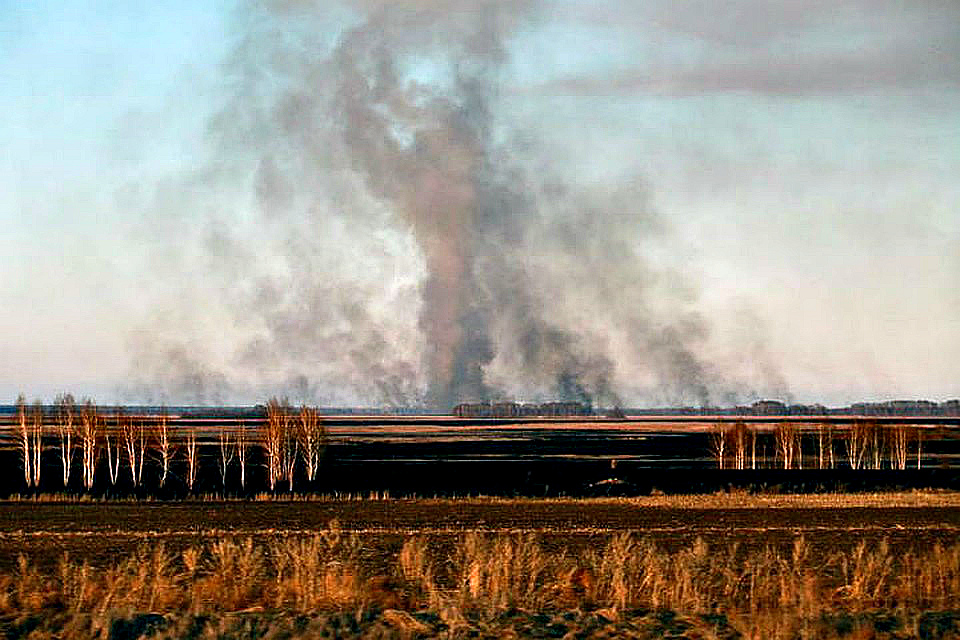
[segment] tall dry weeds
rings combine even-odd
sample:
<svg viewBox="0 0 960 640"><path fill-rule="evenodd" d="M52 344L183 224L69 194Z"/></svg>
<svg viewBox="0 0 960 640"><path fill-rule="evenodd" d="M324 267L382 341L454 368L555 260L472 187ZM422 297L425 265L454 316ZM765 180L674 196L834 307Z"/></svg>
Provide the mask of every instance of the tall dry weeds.
<svg viewBox="0 0 960 640"><path fill-rule="evenodd" d="M612 612L640 609L718 615L740 620L746 637L773 637L774 626L794 637L808 635L808 626L825 617L875 611L945 611L960 607L960 544L895 551L886 543L861 542L849 549L817 554L805 537L797 536L790 547L749 547L701 539L675 550L666 550L648 538L629 532L614 533L581 550L545 543L536 533L464 533L454 545L433 545L425 535L408 536L387 564L365 560L366 541L360 534L344 531L334 525L313 535L262 539L222 537L172 552L162 543L151 544L103 569L64 556L53 571L43 571L24 554L14 570L0 575L0 616L54 610L86 615L102 621L139 612L209 614L256 610L291 612L344 611L398 609L438 611L451 629L467 618L491 619L508 610L606 609Z"/></svg>
<svg viewBox="0 0 960 640"><path fill-rule="evenodd" d="M444 603L440 588L437 582L436 570L426 538L421 535L412 535L405 540L398 557L399 576L410 592L410 597L414 602L418 602L432 609L440 609Z"/></svg>

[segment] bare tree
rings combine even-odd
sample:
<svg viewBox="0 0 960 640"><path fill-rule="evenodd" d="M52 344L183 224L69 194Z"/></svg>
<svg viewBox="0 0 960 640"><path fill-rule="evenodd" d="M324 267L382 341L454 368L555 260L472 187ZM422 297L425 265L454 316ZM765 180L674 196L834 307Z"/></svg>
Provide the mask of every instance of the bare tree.
<svg viewBox="0 0 960 640"><path fill-rule="evenodd" d="M141 483L146 447L146 432L142 421L135 421L128 418L121 421L121 434L123 441L131 476L131 481L134 487L138 487Z"/></svg>
<svg viewBox="0 0 960 640"><path fill-rule="evenodd" d="M280 466L281 475L287 482L289 491L293 490L294 479L299 446L292 420L287 420L282 442Z"/></svg>
<svg viewBox="0 0 960 640"><path fill-rule="evenodd" d="M236 437L231 435L225 427L221 427L218 438L219 450L219 466L222 484L225 493L227 488L226 478L229 467L236 453L237 443Z"/></svg>
<svg viewBox="0 0 960 640"><path fill-rule="evenodd" d="M88 490L92 489L94 483L96 466L99 449L100 433L102 429L102 420L99 415L96 408L90 400L86 400L79 412L79 427L78 436L81 452L82 471L84 487Z"/></svg>
<svg viewBox="0 0 960 640"><path fill-rule="evenodd" d="M30 426L31 454L33 459L31 464L32 480L32 486L39 488L41 476L41 458L43 435L45 429L44 418L44 410L41 402L38 399L34 404L31 414Z"/></svg>
<svg viewBox="0 0 960 640"><path fill-rule="evenodd" d="M795 424L787 422L777 424L774 435L777 457L780 459L783 469L792 469L800 454L800 434Z"/></svg>
<svg viewBox="0 0 960 640"><path fill-rule="evenodd" d="M74 455L74 444L73 440L77 427L76 404L72 394L66 393L58 396L55 401L57 431L59 438L59 445L62 473L62 482L64 488L68 487L69 483Z"/></svg>
<svg viewBox="0 0 960 640"><path fill-rule="evenodd" d="M196 432L192 429L188 431L185 440L185 449L187 460L187 467L186 480L188 489L192 491L197 478L199 461L198 456L198 444Z"/></svg>
<svg viewBox="0 0 960 640"><path fill-rule="evenodd" d="M915 429L915 434L917 446L917 457L916 455L917 469L920 470L921 468L921 459L922 447L923 431L918 425Z"/></svg>
<svg viewBox="0 0 960 640"><path fill-rule="evenodd" d="M711 430L711 446L713 454L717 461L719 469L724 469L728 435L726 430L721 423L716 423Z"/></svg>
<svg viewBox="0 0 960 640"><path fill-rule="evenodd" d="M269 407L267 420L264 426L263 442L265 462L267 471L268 486L271 491L273 491L280 476L280 459L281 437L279 418L269 414L271 413Z"/></svg>
<svg viewBox="0 0 960 640"><path fill-rule="evenodd" d="M817 428L818 456L818 469L834 468L833 441L832 427L826 424L820 423Z"/></svg>
<svg viewBox="0 0 960 640"><path fill-rule="evenodd" d="M162 413L157 424L155 434L156 443L155 445L159 456L159 460L161 468L161 474L159 482L160 488L164 487L169 476L174 450L170 435L170 431L167 417L165 413Z"/></svg>
<svg viewBox="0 0 960 640"><path fill-rule="evenodd" d="M849 427L845 443L848 462L851 469L860 469L862 468L867 447L869 442L869 425L859 420L855 420Z"/></svg>
<svg viewBox="0 0 960 640"><path fill-rule="evenodd" d="M871 444L872 469L880 469L882 465L883 453L885 442L885 432L875 423L869 423L869 437Z"/></svg>
<svg viewBox="0 0 960 640"><path fill-rule="evenodd" d="M301 406L297 427L297 436L306 470L307 480L312 483L316 478L321 456L325 445L325 430L318 411L316 408Z"/></svg>
<svg viewBox="0 0 960 640"><path fill-rule="evenodd" d="M748 442L753 439L753 435L743 421L737 421L732 429L732 435L734 454L734 465L736 469L742 470L746 468L747 452Z"/></svg>
<svg viewBox="0 0 960 640"><path fill-rule="evenodd" d="M28 488L33 485L33 479L32 466L33 462L32 447L32 433L25 398L22 394L17 397L16 406L18 444L21 451L25 483Z"/></svg>
<svg viewBox="0 0 960 640"><path fill-rule="evenodd" d="M103 433L108 466L108 473L111 485L115 485L119 475L119 470L121 455L121 448L120 439L114 431L117 430L117 427L124 419L123 415L119 413L114 415L114 424L112 429L108 426L104 428Z"/></svg>
<svg viewBox="0 0 960 640"><path fill-rule="evenodd" d="M38 399L28 410L25 399L22 394L17 397L16 406L17 440L23 462L24 479L27 487L39 487L41 476L41 457L44 428L44 416L43 407Z"/></svg>
<svg viewBox="0 0 960 640"><path fill-rule="evenodd" d="M291 443L295 445L296 439L292 437L291 418L291 412L289 404L285 399L281 401L276 398L271 398L267 404L267 416L264 425L263 441L265 449L265 453L269 487L271 491L275 489L277 482L284 478L288 478L292 489L292 474L295 464L295 451L292 456L289 450Z"/></svg>
<svg viewBox="0 0 960 640"><path fill-rule="evenodd" d="M899 424L890 426L890 431L888 435L891 466L896 469L904 470L907 466L908 453L909 431L907 425Z"/></svg>
<svg viewBox="0 0 960 640"><path fill-rule="evenodd" d="M241 489L245 491L246 474L247 462L249 450L249 440L245 425L242 422L236 436L236 449L240 470L240 479Z"/></svg>
<svg viewBox="0 0 960 640"><path fill-rule="evenodd" d="M829 438L828 445L829 443L828 454L829 468L833 469L837 467L834 445L834 440L835 438L833 428L834 427L830 426L828 434Z"/></svg>
<svg viewBox="0 0 960 640"><path fill-rule="evenodd" d="M803 469L803 443L804 431L802 425L795 425L795 458L797 462L797 466L799 469Z"/></svg>

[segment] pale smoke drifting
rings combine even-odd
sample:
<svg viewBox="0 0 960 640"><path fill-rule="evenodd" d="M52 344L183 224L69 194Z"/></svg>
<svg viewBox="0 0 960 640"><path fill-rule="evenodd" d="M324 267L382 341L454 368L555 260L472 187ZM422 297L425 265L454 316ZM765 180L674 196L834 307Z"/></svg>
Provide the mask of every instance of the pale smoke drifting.
<svg viewBox="0 0 960 640"><path fill-rule="evenodd" d="M505 58L504 31L531 10L527 5L480 4L469 7L430 6L413 12L387 5L372 10L365 23L345 36L330 57L335 85L334 113L355 169L363 174L371 191L388 200L412 231L426 262L427 276L420 289L423 302L419 325L427 339L423 362L428 380L427 401L443 408L459 401L487 399L492 392L483 374L496 353L490 338L491 315L498 312L513 319L504 333L516 335L521 356L514 375L528 378L544 371L556 380L555 394L565 398L590 399L583 377L593 370L592 391L606 391L610 365L603 356L592 356L588 364L575 354L576 338L545 323L532 308L526 292L532 284L523 272L511 273L509 261L524 242L534 214L525 200L512 192L516 185L506 182L491 137L492 118L489 101L496 94L498 68ZM439 56L450 74L443 89L401 76L406 56L425 53Z"/></svg>
<svg viewBox="0 0 960 640"><path fill-rule="evenodd" d="M431 405L445 410L457 402L499 398L708 404L726 390L697 353L708 331L695 309L695 293L675 272L650 266L640 251L662 231L637 180L595 193L550 180L549 160L517 138L495 114L511 34L525 21L537 19L537 8L528 2L465 2L374 3L354 8L354 22L331 42L315 35L329 15L322 9L291 2L255 8L232 67L237 96L212 126L225 164L252 162L259 229L268 229L283 259L283 270L256 264L257 247L266 239L244 237L243 225L219 224L204 240L217 257L210 269L229 289L234 323L257 328L232 348L232 362L249 381L242 389L298 389L297 394L320 401ZM392 265L405 265L403 235L411 237L424 269L414 300L401 288L388 296L382 291ZM168 379L176 390L175 361L188 362L182 349L158 349L153 381ZM403 324L403 312L419 309L414 337ZM206 369L191 363L188 378Z"/></svg>
<svg viewBox="0 0 960 640"><path fill-rule="evenodd" d="M425 258L427 277L421 288L423 304L419 324L427 338L424 364L429 380L428 399L441 407L461 398L479 398L487 396L481 368L489 359L490 353L474 270L479 228L480 176L486 162L487 141L484 64L473 70L468 63L474 60L486 62L493 54L483 48L482 40L497 40L482 20L477 34L462 34L482 42L475 50L470 43L459 53L452 86L455 98L431 93L401 83L396 55L402 55L405 43L389 42L392 27L407 37L436 27L432 10L416 15L384 8L375 10L367 23L347 34L330 58L336 84L333 116L342 126L342 136L355 168L367 179L368 189L387 200L410 227Z"/></svg>

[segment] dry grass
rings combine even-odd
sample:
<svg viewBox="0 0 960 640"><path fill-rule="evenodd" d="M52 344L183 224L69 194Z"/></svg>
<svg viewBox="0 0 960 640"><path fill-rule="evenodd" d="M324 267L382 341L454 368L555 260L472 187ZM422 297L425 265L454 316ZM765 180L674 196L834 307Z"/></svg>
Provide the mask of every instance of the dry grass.
<svg viewBox="0 0 960 640"><path fill-rule="evenodd" d="M849 508L960 507L960 492L948 490L915 490L895 492L796 494L764 493L750 493L743 491L720 492L708 494L660 495L625 497L594 497L590 498L546 497L535 498L487 496L439 497L392 497L389 492L317 494L287 494L259 493L249 499L213 493L198 495L177 503L232 502L327 503L399 501L414 501L425 504L499 504L521 506L532 504L612 504L636 507L717 510L746 509ZM88 494L33 493L29 494L12 494L0 502L103 503L132 503L163 501L152 497L116 496L95 496Z"/></svg>
<svg viewBox="0 0 960 640"><path fill-rule="evenodd" d="M536 534L464 533L452 547L436 547L426 535L409 535L391 561L373 565L363 559L364 537L343 531L335 524L317 534L256 542L250 538L223 537L173 553L162 543L152 543L104 568L62 558L55 572L42 572L24 555L13 572L0 576L0 615L7 617L54 611L86 620L86 632L108 629L110 621L144 612L164 614L219 615L247 612L308 613L322 611L355 612L397 610L434 612L449 631L470 626L469 620L492 620L509 611L601 611L610 619L637 609L723 617L749 637L795 636L817 620L885 610L907 619L926 611L944 611L960 607L960 544L896 554L884 543L871 547L866 544L816 557L804 537L797 537L788 552L769 547L747 549L739 545L698 541L670 553L646 538L627 532L604 536L596 546L581 551L546 545ZM400 611L388 615L409 622Z"/></svg>

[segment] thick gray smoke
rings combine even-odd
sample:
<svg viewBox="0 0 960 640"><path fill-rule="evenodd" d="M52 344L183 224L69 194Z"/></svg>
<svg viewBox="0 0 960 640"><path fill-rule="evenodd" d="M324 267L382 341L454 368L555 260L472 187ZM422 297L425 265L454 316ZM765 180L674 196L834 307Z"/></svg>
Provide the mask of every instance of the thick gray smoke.
<svg viewBox="0 0 960 640"><path fill-rule="evenodd" d="M695 308L696 294L680 275L643 257L652 240L665 233L639 180L627 180L615 188L580 188L556 177L542 151L497 115L512 34L527 21L539 19L531 2L464 1L366 4L336 10L294 2L252 7L230 70L234 96L212 126L219 157L210 185L253 193L253 214L204 215L202 269L223 292L238 339L226 345L226 364L246 380L236 393L286 392L315 401L430 405L443 409L459 402L496 398L581 400L586 402L709 403L725 390L698 352L708 330ZM181 348L155 349L158 364L141 366L149 381L186 379L202 390L201 370ZM332 38L319 35L334 17L349 25ZM217 397L224 395L225 374L215 373ZM170 372L184 363L184 377Z"/></svg>
<svg viewBox="0 0 960 640"><path fill-rule="evenodd" d="M415 12L382 7L373 10L366 23L346 34L329 58L334 87L333 116L342 128L340 132L353 167L365 178L370 191L387 200L405 224L411 229L426 262L427 276L421 287L423 305L419 324L427 339L424 365L428 378L428 400L442 407L458 400L488 396L482 370L492 356L487 330L486 306L481 298L476 269L479 244L488 222L483 219L484 174L488 172L490 75L502 53L496 6L480 6L478 22L450 31L430 8ZM401 78L403 58L426 45L437 45L440 40L444 48L451 48L449 93L442 93Z"/></svg>

